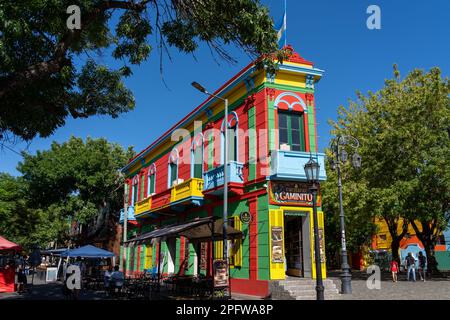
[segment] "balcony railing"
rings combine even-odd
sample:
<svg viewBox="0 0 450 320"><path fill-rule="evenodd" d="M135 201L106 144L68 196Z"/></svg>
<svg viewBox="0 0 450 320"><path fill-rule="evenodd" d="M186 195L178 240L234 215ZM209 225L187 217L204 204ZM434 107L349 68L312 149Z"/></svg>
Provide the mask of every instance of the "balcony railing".
<svg viewBox="0 0 450 320"><path fill-rule="evenodd" d="M204 173L204 190L214 189L220 186L223 186L224 182L224 165L215 168ZM230 161L228 164L228 181L233 183L244 183L243 170L243 164L235 161Z"/></svg>
<svg viewBox="0 0 450 320"><path fill-rule="evenodd" d="M171 203L174 202L180 201L184 199L191 198L203 198L203 192L202 194L204 184L203 179L196 178L192 178L188 180L172 187L171 190L171 197L170 199Z"/></svg>
<svg viewBox="0 0 450 320"><path fill-rule="evenodd" d="M293 151L274 150L271 154L271 178L276 179L299 180L307 181L304 169L304 165L312 158L319 163L320 167L319 177L319 181L326 181L325 160L325 154L321 153L314 153Z"/></svg>
<svg viewBox="0 0 450 320"><path fill-rule="evenodd" d="M151 197L147 197L147 198L140 201L135 204L135 215L138 215L150 210L151 208Z"/></svg>

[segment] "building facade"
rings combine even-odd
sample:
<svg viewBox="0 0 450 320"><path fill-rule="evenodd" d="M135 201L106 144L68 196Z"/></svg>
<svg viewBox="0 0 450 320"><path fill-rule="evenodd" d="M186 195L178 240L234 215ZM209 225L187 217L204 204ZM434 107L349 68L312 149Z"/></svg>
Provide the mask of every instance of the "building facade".
<svg viewBox="0 0 450 320"><path fill-rule="evenodd" d="M275 75L266 74L265 70L256 68L253 63L243 69L213 94L229 100L229 116L225 119L223 101L210 97L129 162L123 170L127 178L128 203L138 224L128 227L128 241L125 245L126 273L131 274L154 268L160 263L161 273L188 275L211 274L212 260L222 258L222 239L194 241L182 236L143 241L132 241L142 235L165 226L181 224L204 217L217 216L220 225L223 212L224 152L224 130L228 125L228 162L229 182L228 221L233 228L242 232L242 237L229 239L230 286L232 292L266 296L270 295L269 282L283 279L287 276L315 278L312 205L303 165L312 157L320 164L320 180L326 180L324 154L318 153L315 96L315 85L323 75L323 71L314 67L313 63L304 59L296 52L281 65ZM321 239L322 273L326 278L323 214L319 189L318 201L319 235Z"/></svg>

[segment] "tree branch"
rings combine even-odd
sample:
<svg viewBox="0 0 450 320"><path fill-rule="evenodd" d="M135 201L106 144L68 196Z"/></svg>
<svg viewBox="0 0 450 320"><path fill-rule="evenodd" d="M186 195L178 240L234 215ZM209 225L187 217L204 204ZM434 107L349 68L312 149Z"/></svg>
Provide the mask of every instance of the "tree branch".
<svg viewBox="0 0 450 320"><path fill-rule="evenodd" d="M49 75L60 71L65 66L70 64L70 60L66 58L67 52L72 44L80 37L82 29L90 25L101 14L110 9L120 9L138 11L144 10L149 2L155 0L147 0L136 3L132 1L105 1L86 15L81 25L81 29L75 30L68 30L57 44L55 50L53 57L50 59L30 66L24 70L2 78L0 78L0 98L9 93L19 88L24 86L32 81L40 79Z"/></svg>

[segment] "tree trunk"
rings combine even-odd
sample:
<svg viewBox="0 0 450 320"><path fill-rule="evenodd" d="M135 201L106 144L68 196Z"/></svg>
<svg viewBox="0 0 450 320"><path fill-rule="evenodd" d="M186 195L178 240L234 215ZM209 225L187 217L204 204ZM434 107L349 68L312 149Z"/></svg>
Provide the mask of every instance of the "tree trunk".
<svg viewBox="0 0 450 320"><path fill-rule="evenodd" d="M440 272L437 267L438 265L437 261L435 257L435 253L434 246L435 248L435 243L431 243L427 241L424 244L425 251L427 258L427 273L430 275L436 275L440 274Z"/></svg>
<svg viewBox="0 0 450 320"><path fill-rule="evenodd" d="M439 275L440 273L437 267L438 265L437 261L435 257L435 247L437 242L437 238L440 229L436 227L436 222L430 222L432 223L424 222L420 221L422 228L422 232L420 232L417 226L415 221L413 221L412 224L417 236L422 243L424 247L426 255L427 261L427 273L430 275Z"/></svg>
<svg viewBox="0 0 450 320"><path fill-rule="evenodd" d="M392 239L391 246L392 260L397 262L399 266L401 264L399 252L401 238L397 237L396 237Z"/></svg>
<svg viewBox="0 0 450 320"><path fill-rule="evenodd" d="M384 217L385 222L386 221L392 240L391 244L391 248L392 260L396 260L400 267L401 263L399 253L400 243L403 238L407 232L408 228L408 221L405 219L403 219L402 230L399 235L397 231L398 229L399 218L389 217Z"/></svg>

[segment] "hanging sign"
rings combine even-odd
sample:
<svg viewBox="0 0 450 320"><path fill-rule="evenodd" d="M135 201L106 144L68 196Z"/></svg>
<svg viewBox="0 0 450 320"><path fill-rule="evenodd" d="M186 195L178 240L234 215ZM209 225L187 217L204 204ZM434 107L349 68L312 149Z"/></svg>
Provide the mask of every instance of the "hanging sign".
<svg viewBox="0 0 450 320"><path fill-rule="evenodd" d="M245 224L249 224L250 223L252 218L250 213L248 212L242 212L240 215L240 221Z"/></svg>
<svg viewBox="0 0 450 320"><path fill-rule="evenodd" d="M288 205L311 206L313 205L313 195L309 191L309 186L307 183L291 182L284 182L272 181L270 185L270 200L272 204ZM317 206L321 206L321 198L319 194L317 197Z"/></svg>

